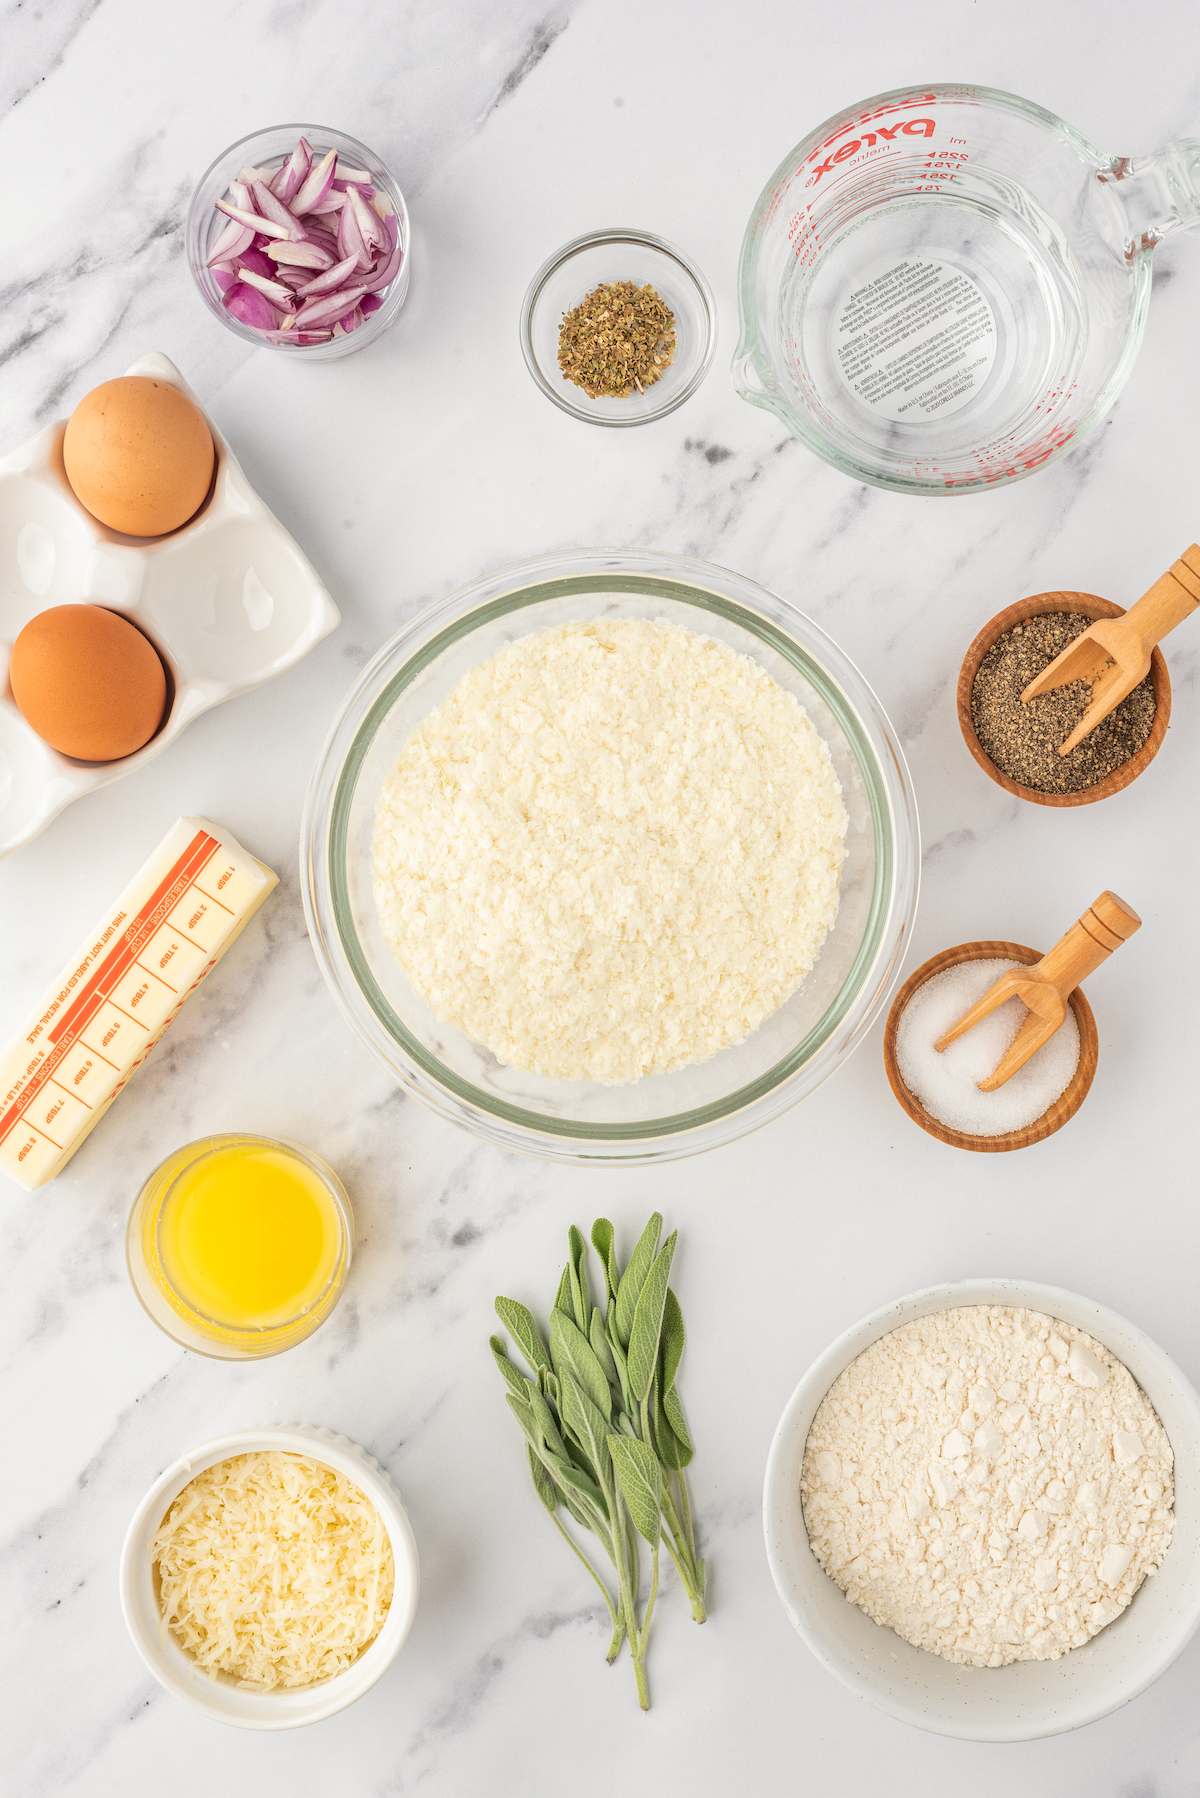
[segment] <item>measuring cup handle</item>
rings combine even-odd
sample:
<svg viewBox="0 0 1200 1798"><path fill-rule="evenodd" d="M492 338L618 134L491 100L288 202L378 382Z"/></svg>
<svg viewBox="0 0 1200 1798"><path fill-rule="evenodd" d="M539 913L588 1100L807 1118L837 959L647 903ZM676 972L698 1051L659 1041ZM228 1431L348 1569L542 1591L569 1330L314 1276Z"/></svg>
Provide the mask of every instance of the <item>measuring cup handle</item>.
<svg viewBox="0 0 1200 1798"><path fill-rule="evenodd" d="M1129 257L1153 248L1173 230L1200 225L1200 139L1179 139L1146 156L1116 159L1100 178L1112 189L1126 216L1125 250Z"/></svg>

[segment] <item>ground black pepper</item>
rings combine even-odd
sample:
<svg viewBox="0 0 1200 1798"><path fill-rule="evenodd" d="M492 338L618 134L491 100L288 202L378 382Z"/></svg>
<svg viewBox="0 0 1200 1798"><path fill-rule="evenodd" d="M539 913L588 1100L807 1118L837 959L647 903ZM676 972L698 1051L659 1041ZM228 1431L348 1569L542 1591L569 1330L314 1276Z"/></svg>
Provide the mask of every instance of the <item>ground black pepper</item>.
<svg viewBox="0 0 1200 1798"><path fill-rule="evenodd" d="M976 735L985 754L1008 779L1045 793L1081 792L1107 777L1142 748L1150 734L1157 706L1150 675L1065 757L1058 750L1083 715L1091 695L1091 682L1080 679L1021 705L1021 692L1061 651L1094 621L1079 612L1051 612L1030 617L1002 634L982 658L972 687L971 712Z"/></svg>

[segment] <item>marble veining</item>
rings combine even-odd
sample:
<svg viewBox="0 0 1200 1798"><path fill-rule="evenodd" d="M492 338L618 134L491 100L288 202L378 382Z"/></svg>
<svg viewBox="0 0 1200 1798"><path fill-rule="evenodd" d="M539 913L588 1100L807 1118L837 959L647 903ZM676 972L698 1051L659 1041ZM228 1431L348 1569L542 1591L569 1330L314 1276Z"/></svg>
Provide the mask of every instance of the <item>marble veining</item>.
<svg viewBox="0 0 1200 1798"><path fill-rule="evenodd" d="M944 1278L1015 1272L1091 1294L1141 1323L1200 1380L1194 1148L1195 976L1185 957L1198 867L1193 770L1200 764L1200 620L1171 639L1172 731L1154 767L1123 796L1066 813L1023 805L986 780L963 748L953 708L959 661L981 623L1024 593L1074 586L1130 603L1200 532L1195 441L1200 233L1159 249L1146 343L1119 405L1080 450L1013 489L945 504L850 484L731 392L737 254L745 220L767 174L801 134L849 100L928 75L980 80L1039 100L1115 151L1134 154L1200 128L1187 0L1073 9L1015 0L1003 15L937 0L920 17L868 0L853 14L760 0L562 0L225 0L169 9L144 0L0 0L0 145L8 172L0 269L0 454L150 349L171 355L230 441L251 483L312 560L344 621L297 669L200 719L159 759L74 806L0 869L0 1034L7 1037L99 910L180 813L210 813L281 873L280 886L56 1184L35 1197L0 1192L0 1360L6 1432L0 1499L0 1789L18 1798L275 1793L504 1798L529 1791L843 1794L1191 1798L1200 1788L1199 1643L1132 1706L1077 1735L1001 1751L910 1732L856 1702L807 1654L775 1598L761 1542L761 1481L773 1428L797 1379L830 1340L879 1303ZM1105 885L1133 902L1146 927L1088 986L1101 1036L1094 1093L1066 1131L1021 1156L966 1157L923 1137L890 1097L876 1029L855 1058L804 1105L734 1147L656 1171L561 1170L501 1155L435 1119L394 1089L350 1037L320 979L305 935L296 852L306 779L327 726L359 669L403 621L465 580L537 552L600 544L642 545L711 559L763 582L807 609L865 671L903 739L922 811L925 889L904 971L947 944L989 935L1049 945ZM391 1673L344 1716L280 1738L223 1729L179 1707L147 1677L119 1617L115 1568L127 1521L153 1478L188 1445L237 1427L291 1420L328 1425L382 1460L405 1495L422 1557L422 1598L411 1637ZM712 1577L710 1620L698 1630L667 1579L649 1662L654 1711L638 1714L627 1665L605 1669L601 1607L539 1508L487 1345L501 1291L546 1312L572 1223L611 1216L627 1249L653 1207L682 1230L674 1283L690 1328L680 1385L698 1446L692 1487ZM182 223L192 185L237 137L288 118L335 123L372 145L396 172L414 214L413 284L397 325L363 356L306 370L238 343L199 304L182 258ZM183 1355L142 1314L124 1272L124 1222L139 1181L177 1144L231 1127L295 1138L336 1165L356 1207L355 1266L332 1321L293 1352L252 1368ZM686 407L642 431L592 431L544 402L520 361L516 317L529 276L558 245L592 226L647 226L693 254L716 291L722 341L710 376Z"/></svg>

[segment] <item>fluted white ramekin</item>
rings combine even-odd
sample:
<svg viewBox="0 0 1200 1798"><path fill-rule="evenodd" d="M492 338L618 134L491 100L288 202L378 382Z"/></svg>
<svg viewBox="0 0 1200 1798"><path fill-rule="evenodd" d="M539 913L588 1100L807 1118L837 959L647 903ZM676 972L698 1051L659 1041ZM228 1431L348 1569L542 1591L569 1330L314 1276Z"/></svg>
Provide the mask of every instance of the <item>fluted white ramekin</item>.
<svg viewBox="0 0 1200 1798"><path fill-rule="evenodd" d="M210 1719L248 1729L282 1730L317 1722L344 1710L373 1686L395 1659L412 1625L419 1592L419 1566L415 1540L401 1497L386 1471L357 1444L320 1426L290 1425L231 1433L183 1453L152 1486L131 1521L123 1547L119 1573L122 1610L134 1644L152 1674L165 1689ZM290 1452L323 1462L356 1483L379 1513L392 1543L396 1590L380 1633L349 1668L333 1678L307 1687L264 1692L242 1688L230 1676L205 1674L162 1623L156 1576L149 1547L177 1494L207 1467L233 1456L260 1451Z"/></svg>

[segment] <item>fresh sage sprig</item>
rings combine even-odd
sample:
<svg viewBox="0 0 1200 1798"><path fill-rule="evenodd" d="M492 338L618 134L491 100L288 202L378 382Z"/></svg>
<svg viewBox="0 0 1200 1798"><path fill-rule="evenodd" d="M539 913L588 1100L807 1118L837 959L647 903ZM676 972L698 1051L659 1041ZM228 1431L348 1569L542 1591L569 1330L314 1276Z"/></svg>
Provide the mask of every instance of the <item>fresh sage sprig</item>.
<svg viewBox="0 0 1200 1798"><path fill-rule="evenodd" d="M668 1281L678 1233L660 1246L663 1217L655 1212L646 1226L622 1274L617 1261L614 1226L607 1218L595 1221L591 1238L604 1270L604 1308L592 1302L586 1244L575 1226L569 1230L569 1256L550 1317L548 1345L527 1306L498 1296L495 1310L516 1342L531 1372L523 1373L509 1357L503 1337L493 1335L489 1344L508 1389L507 1401L526 1438L528 1463L536 1493L564 1539L600 1588L613 1630L607 1656L611 1664L628 1637L641 1707L650 1708L644 1658L659 1585L659 1546L666 1547L699 1623L705 1622L705 1562L698 1556L685 1472L694 1452L675 1381L686 1339L682 1311ZM563 1513L598 1540L615 1574L616 1595L562 1519ZM650 1547L650 1591L639 1616L640 1572L639 1538Z"/></svg>

